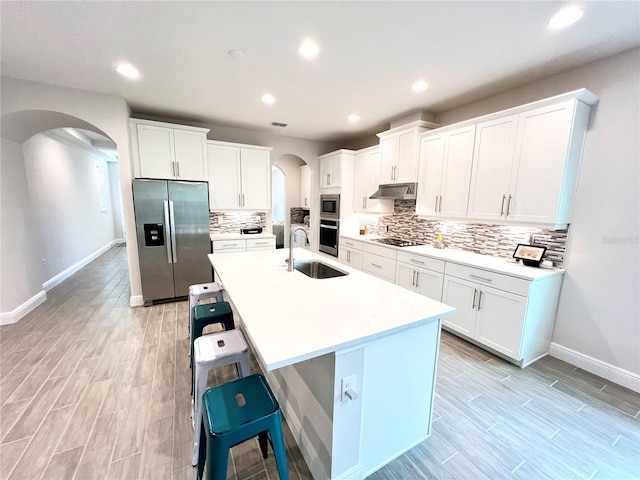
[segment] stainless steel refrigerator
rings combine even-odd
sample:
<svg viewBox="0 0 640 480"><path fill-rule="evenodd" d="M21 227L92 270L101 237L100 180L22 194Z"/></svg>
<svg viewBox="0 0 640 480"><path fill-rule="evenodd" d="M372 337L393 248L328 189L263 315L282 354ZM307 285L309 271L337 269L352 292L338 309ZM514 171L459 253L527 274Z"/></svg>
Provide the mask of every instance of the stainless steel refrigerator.
<svg viewBox="0 0 640 480"><path fill-rule="evenodd" d="M206 254L210 253L208 184L204 182L194 182L140 179L134 179L133 184L133 194L143 299L146 306L158 300L167 300L188 295L189 285L212 282L212 269Z"/></svg>

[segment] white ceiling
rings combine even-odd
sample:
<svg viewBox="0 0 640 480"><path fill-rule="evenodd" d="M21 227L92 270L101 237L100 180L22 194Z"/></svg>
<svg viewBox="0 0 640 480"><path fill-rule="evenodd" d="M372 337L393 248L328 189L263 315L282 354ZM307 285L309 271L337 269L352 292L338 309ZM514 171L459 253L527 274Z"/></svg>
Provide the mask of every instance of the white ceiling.
<svg viewBox="0 0 640 480"><path fill-rule="evenodd" d="M201 123L268 129L278 134L321 140L346 140L386 129L393 118L417 111L438 112L640 44L640 1L579 1L586 14L580 22L562 31L549 31L547 21L566 3L551 1L344 2L340 1L303 2L185 2L0 2L2 75L122 96L136 113ZM306 61L297 54L297 46L308 36L316 40L322 50L314 61ZM143 75L137 82L124 79L113 70L118 61L132 62ZM430 88L418 95L409 88L417 79L426 79ZM278 98L273 106L262 105L259 98L268 91ZM237 61L226 54L231 49L243 50L245 57ZM355 112L362 118L352 125L346 116ZM284 129L270 126L272 120L290 124Z"/></svg>

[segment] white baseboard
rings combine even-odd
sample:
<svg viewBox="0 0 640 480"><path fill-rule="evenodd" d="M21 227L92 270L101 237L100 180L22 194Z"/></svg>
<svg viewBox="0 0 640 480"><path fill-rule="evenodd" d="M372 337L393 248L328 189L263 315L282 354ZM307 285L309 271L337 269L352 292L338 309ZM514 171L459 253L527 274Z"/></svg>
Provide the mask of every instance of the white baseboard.
<svg viewBox="0 0 640 480"><path fill-rule="evenodd" d="M131 307L142 306L144 305L144 301L142 295L136 295L130 297L130 305Z"/></svg>
<svg viewBox="0 0 640 480"><path fill-rule="evenodd" d="M0 313L0 325L6 325L15 323L25 316L46 300L47 298L46 292L43 290L37 294L12 311Z"/></svg>
<svg viewBox="0 0 640 480"><path fill-rule="evenodd" d="M550 346L549 354L553 357L557 358L598 376L602 377L615 383L640 393L640 375L634 373L607 363L571 349L552 342Z"/></svg>
<svg viewBox="0 0 640 480"><path fill-rule="evenodd" d="M112 245L118 245L126 243L125 239L123 238L117 238L112 241Z"/></svg>
<svg viewBox="0 0 640 480"><path fill-rule="evenodd" d="M117 240L112 240L112 241L78 262L64 270L43 284L43 290L48 291L61 283L75 273L92 261L120 242Z"/></svg>

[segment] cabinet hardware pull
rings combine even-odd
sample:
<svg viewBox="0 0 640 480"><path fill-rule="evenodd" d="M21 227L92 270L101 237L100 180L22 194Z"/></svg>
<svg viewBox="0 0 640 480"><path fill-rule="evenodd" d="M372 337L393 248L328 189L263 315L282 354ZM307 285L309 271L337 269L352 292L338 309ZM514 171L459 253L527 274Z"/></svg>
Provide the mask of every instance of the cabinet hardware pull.
<svg viewBox="0 0 640 480"><path fill-rule="evenodd" d="M372 263L371 265L377 268L382 269L382 266Z"/></svg>
<svg viewBox="0 0 640 480"><path fill-rule="evenodd" d="M304 206L307 206L307 199L305 196L304 201Z"/></svg>
<svg viewBox="0 0 640 480"><path fill-rule="evenodd" d="M240 207L242 206L241 201L241 196L242 195L238 194L238 206Z"/></svg>
<svg viewBox="0 0 640 480"><path fill-rule="evenodd" d="M510 213L510 209L512 197L511 193L508 198L507 208L506 212L506 216L508 217Z"/></svg>
<svg viewBox="0 0 640 480"><path fill-rule="evenodd" d="M267 242L256 242L255 245L266 245L269 243Z"/></svg>
<svg viewBox="0 0 640 480"><path fill-rule="evenodd" d="M419 288L419 273L421 272L417 271L416 272L416 278L415 287L418 288Z"/></svg>
<svg viewBox="0 0 640 480"><path fill-rule="evenodd" d="M246 195L242 194L242 205L244 208L245 204L245 196Z"/></svg>
<svg viewBox="0 0 640 480"><path fill-rule="evenodd" d="M479 280L487 282L492 282L492 279L490 278L483 277L472 274L469 274L469 277Z"/></svg>
<svg viewBox="0 0 640 480"><path fill-rule="evenodd" d="M504 205L506 197L506 195L503 195L502 198L501 208L500 212L500 216L502 216L504 213Z"/></svg>
<svg viewBox="0 0 640 480"><path fill-rule="evenodd" d="M180 175L179 162L176 161L177 176L180 177Z"/></svg>
<svg viewBox="0 0 640 480"><path fill-rule="evenodd" d="M481 289L480 291L478 301L478 311L480 311L481 307L481 303L483 291Z"/></svg>
<svg viewBox="0 0 640 480"><path fill-rule="evenodd" d="M416 280L415 282L416 272L414 269L412 272L412 287L415 286Z"/></svg>
<svg viewBox="0 0 640 480"><path fill-rule="evenodd" d="M327 174L327 185L330 185L330 174Z"/></svg>
<svg viewBox="0 0 640 480"><path fill-rule="evenodd" d="M235 243L230 243L232 244L223 244L223 247L235 247L239 245Z"/></svg>
<svg viewBox="0 0 640 480"><path fill-rule="evenodd" d="M347 262L350 262L350 251L347 250Z"/></svg>
<svg viewBox="0 0 640 480"><path fill-rule="evenodd" d="M419 261L414 259L410 259L410 262L415 263L422 265L424 265L425 262L423 261Z"/></svg>
<svg viewBox="0 0 640 480"><path fill-rule="evenodd" d="M476 305L477 289L474 289L474 294L473 298L472 309L475 309Z"/></svg>
<svg viewBox="0 0 640 480"><path fill-rule="evenodd" d="M441 213L442 207L442 196L440 196L439 199L440 199L439 206L439 213Z"/></svg>
<svg viewBox="0 0 640 480"><path fill-rule="evenodd" d="M398 168L397 166L393 167L395 168L394 180L397 180L398 178Z"/></svg>
<svg viewBox="0 0 640 480"><path fill-rule="evenodd" d="M434 213L437 213L438 211L438 195L436 195L435 198L435 202Z"/></svg>
<svg viewBox="0 0 640 480"><path fill-rule="evenodd" d="M172 177L173 177L177 176L175 174L175 168L174 163L176 163L172 161L171 164L171 173Z"/></svg>

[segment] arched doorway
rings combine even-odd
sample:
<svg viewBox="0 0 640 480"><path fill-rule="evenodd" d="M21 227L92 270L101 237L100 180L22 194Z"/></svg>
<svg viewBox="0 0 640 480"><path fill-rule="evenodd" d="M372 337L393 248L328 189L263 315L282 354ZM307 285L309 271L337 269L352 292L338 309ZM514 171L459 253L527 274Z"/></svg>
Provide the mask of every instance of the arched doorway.
<svg viewBox="0 0 640 480"><path fill-rule="evenodd" d="M282 154L271 163L278 168L284 175L284 181L282 185L282 193L284 197L284 225L282 228L284 237L283 242L285 248L289 247L290 237L289 233L291 229L292 217L292 212L295 217L303 204L300 193L301 167L307 164L300 156L292 154ZM277 235L276 231L278 230L274 216L273 232ZM272 176L272 186L274 181Z"/></svg>
<svg viewBox="0 0 640 480"><path fill-rule="evenodd" d="M102 130L79 118L58 112L37 110L27 110L2 115L2 238L0 296L0 324L14 323L46 299L46 291L63 281L114 244L116 239L124 242L124 226L116 144Z"/></svg>

